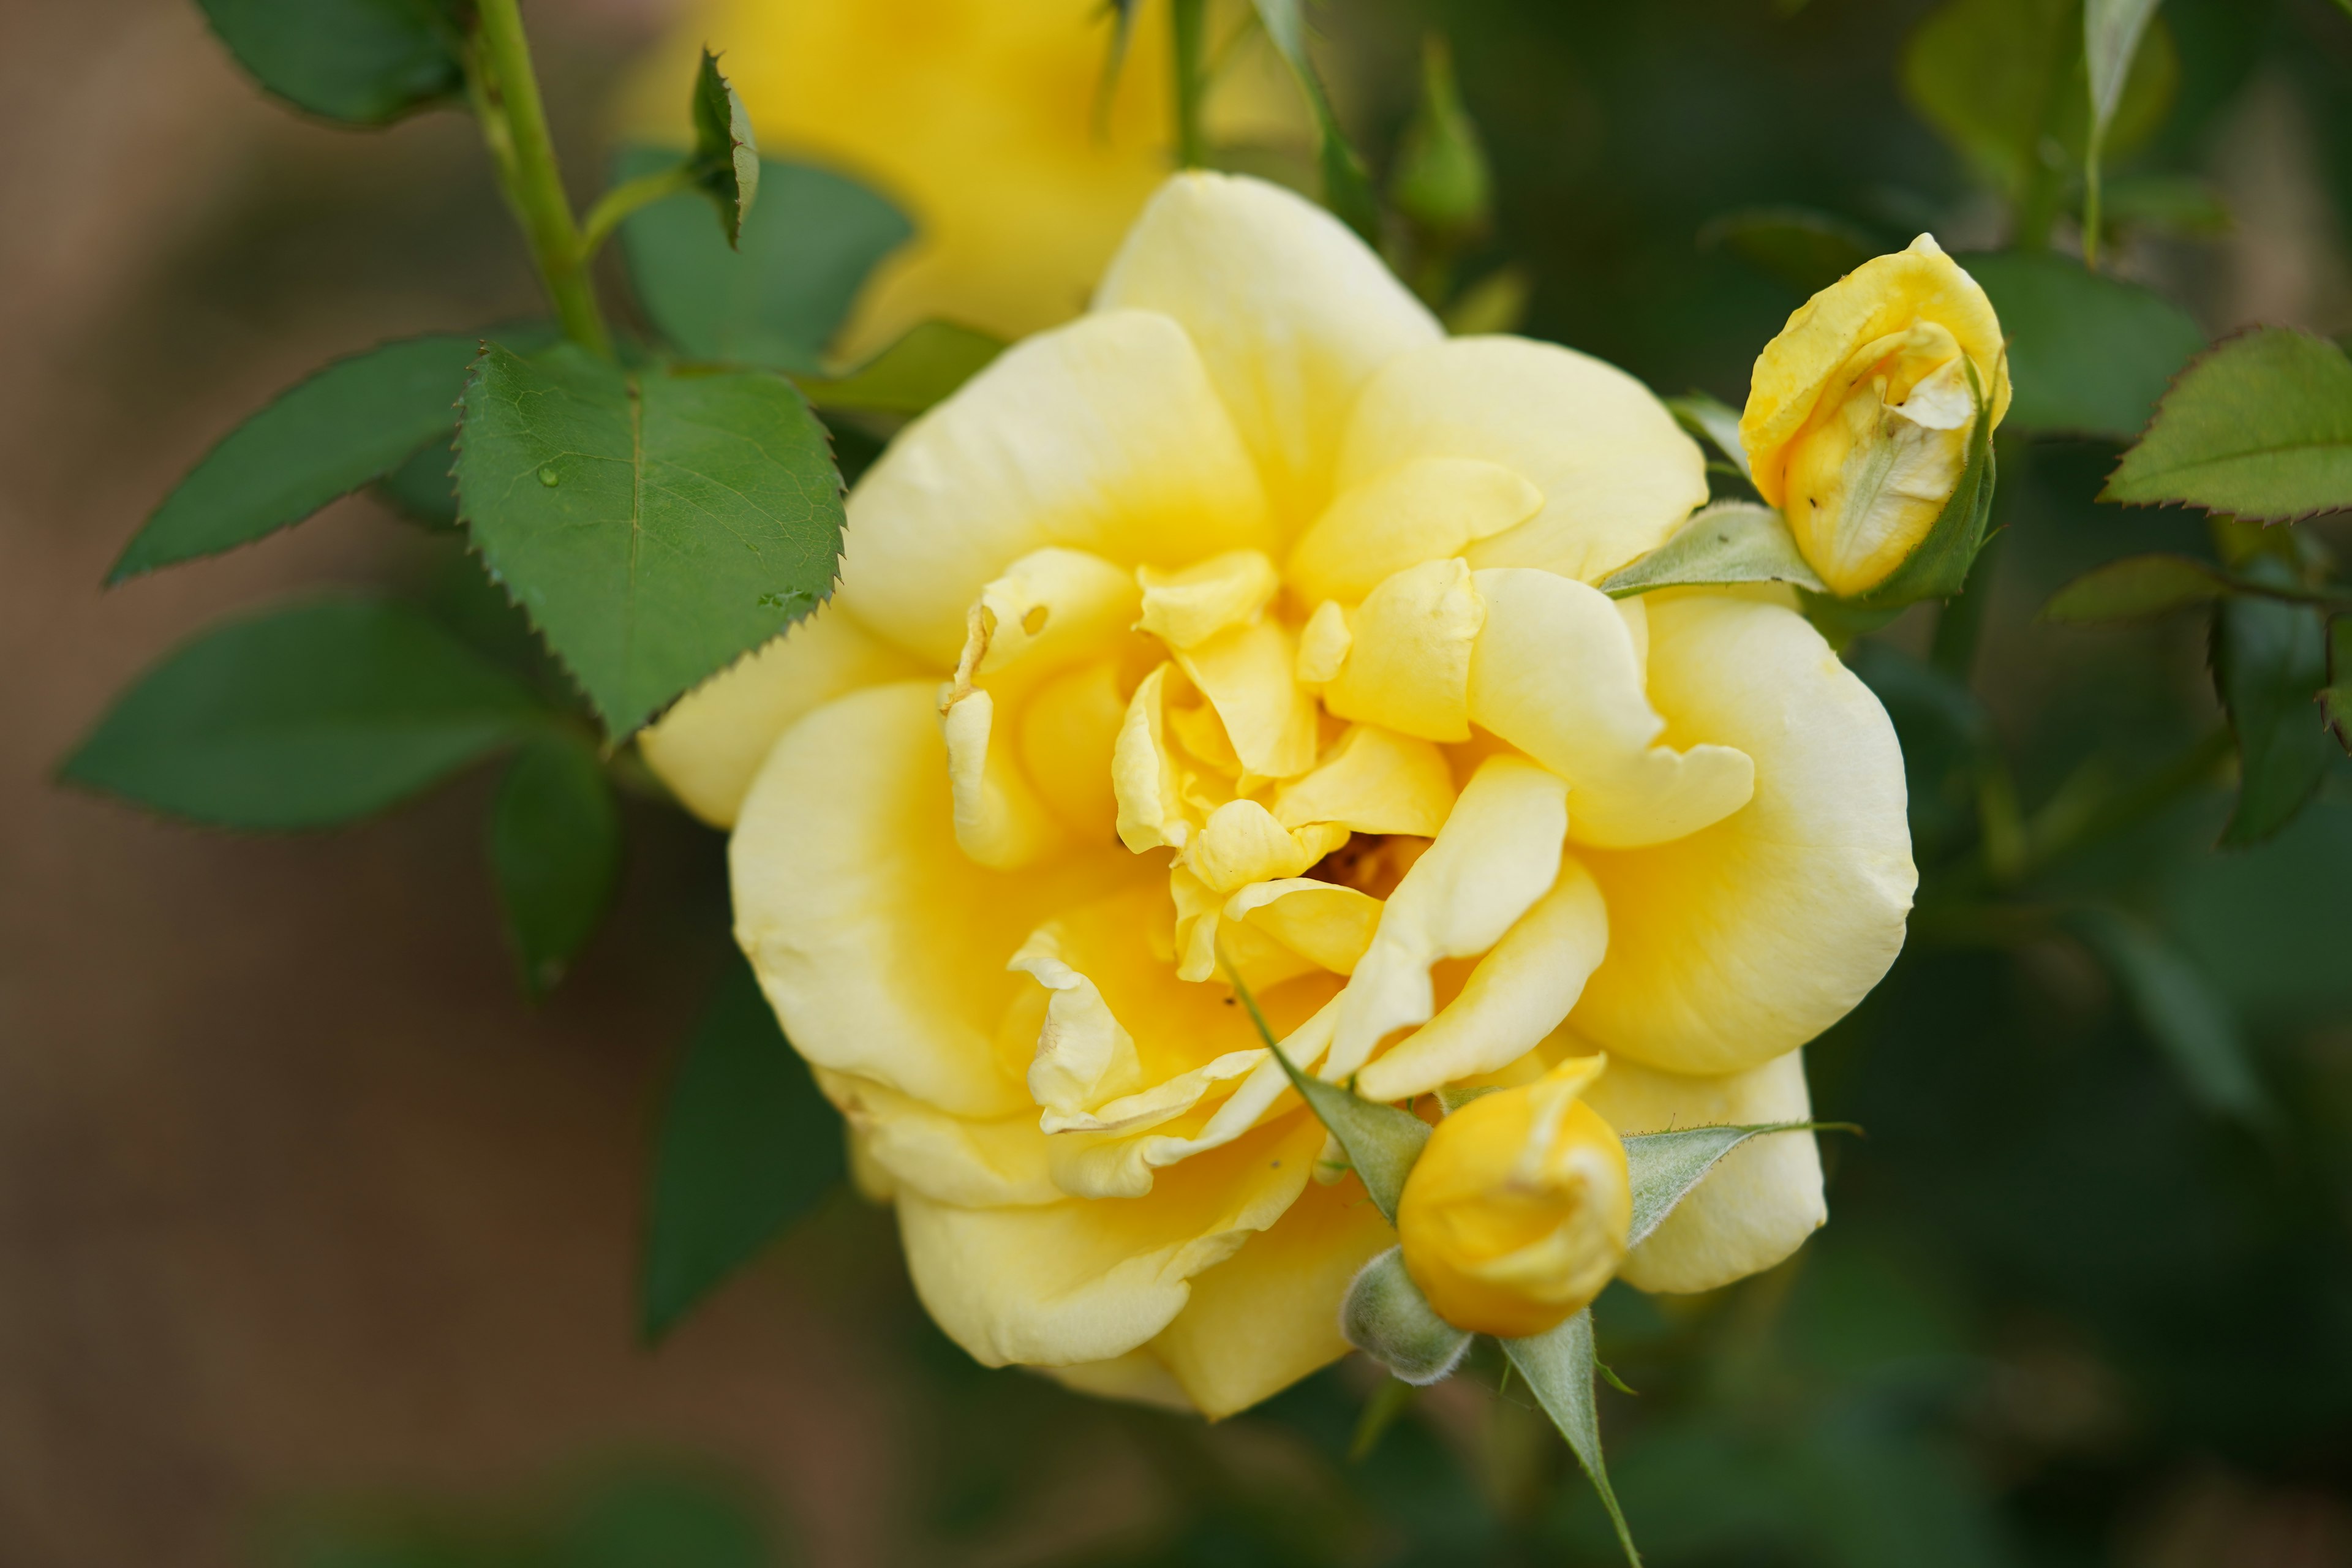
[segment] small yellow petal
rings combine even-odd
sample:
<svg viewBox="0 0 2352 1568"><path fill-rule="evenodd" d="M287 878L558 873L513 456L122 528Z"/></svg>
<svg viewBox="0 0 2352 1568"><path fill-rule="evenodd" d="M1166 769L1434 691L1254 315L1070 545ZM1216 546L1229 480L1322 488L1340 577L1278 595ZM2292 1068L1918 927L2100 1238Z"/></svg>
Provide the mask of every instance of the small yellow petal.
<svg viewBox="0 0 2352 1568"><path fill-rule="evenodd" d="M1351 644L1344 665L1324 691L1324 706L1337 717L1368 721L1432 741L1458 742L1469 739L1468 687L1473 648L1486 615L1466 563L1448 558L1395 573L1373 590L1349 619Z"/></svg>
<svg viewBox="0 0 2352 1568"><path fill-rule="evenodd" d="M1299 683L1319 692L1339 671L1349 651L1352 638L1345 611L1338 602L1327 599L1317 605L1302 630L1295 671Z"/></svg>
<svg viewBox="0 0 2352 1568"><path fill-rule="evenodd" d="M1350 974L1373 937L1381 910L1381 901L1350 887L1294 877L1255 883L1232 894L1222 909L1227 921L1244 923L1319 966L1340 974Z"/></svg>
<svg viewBox="0 0 2352 1568"><path fill-rule="evenodd" d="M1027 866L1057 851L1068 842L1066 829L1032 787L1008 746L992 742L994 704L991 692L974 689L950 704L941 720L947 752L956 841L964 853L980 865L1004 871Z"/></svg>
<svg viewBox="0 0 2352 1568"><path fill-rule="evenodd" d="M1164 846L1183 847L1196 828L1182 808L1177 768L1168 748L1165 727L1166 683L1173 666L1162 665L1146 677L1130 698L1114 749L1111 771L1117 808L1116 829L1121 843L1136 853Z"/></svg>
<svg viewBox="0 0 2352 1568"><path fill-rule="evenodd" d="M1303 773L1314 765L1318 735L1314 700L1295 679L1296 653L1289 631L1270 619L1228 629L1194 647L1177 651L1178 665L1216 710L1243 770L1260 778L1283 778Z"/></svg>
<svg viewBox="0 0 2352 1568"><path fill-rule="evenodd" d="M1321 764L1300 779L1284 784L1276 791L1273 814L1285 826L1295 828L1314 821L1337 822L1358 833L1433 837L1443 826L1455 798L1452 773L1443 752L1433 743L1372 724L1351 725Z"/></svg>
<svg viewBox="0 0 2352 1568"><path fill-rule="evenodd" d="M1176 649L1191 649L1224 629L1254 620L1279 589L1280 580L1271 560L1260 550L1228 552L1191 567L1163 572L1148 565L1138 568L1136 577L1141 591L1141 610L1138 626Z"/></svg>

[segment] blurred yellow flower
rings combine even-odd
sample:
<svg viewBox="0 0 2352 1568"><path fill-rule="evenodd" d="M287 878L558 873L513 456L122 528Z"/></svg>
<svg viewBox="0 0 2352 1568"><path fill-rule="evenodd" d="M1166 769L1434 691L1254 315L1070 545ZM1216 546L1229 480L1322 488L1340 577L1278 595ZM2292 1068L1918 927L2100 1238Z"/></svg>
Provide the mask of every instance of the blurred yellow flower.
<svg viewBox="0 0 2352 1568"><path fill-rule="evenodd" d="M836 347L846 359L863 358L924 318L943 317L1012 339L1077 316L1126 228L1173 164L1171 68L1164 5L1143 5L1113 96L1099 97L1111 36L1111 7L1095 0L699 0L629 86L623 120L636 133L683 140L689 86L703 46L715 49L748 109L763 153L821 163L865 181L899 204L918 224L917 242L879 268ZM1303 134L1304 107L1270 51L1255 39L1224 62L1205 106L1209 131L1219 142L1281 143ZM1213 5L1212 42L1229 37L1244 8Z"/></svg>
<svg viewBox="0 0 2352 1568"><path fill-rule="evenodd" d="M1616 1131L1577 1096L1603 1068L1599 1058L1571 1058L1532 1082L1484 1095L1440 1120L1405 1184L1395 1216L1405 1268L1439 1315L1458 1328L1512 1339L1541 1334L1591 1301L1614 1273L1625 1252L1632 1214L1625 1150Z"/></svg>
<svg viewBox="0 0 2352 1568"><path fill-rule="evenodd" d="M1690 590L1614 603L1589 584L1663 541L1706 495L1701 454L1647 389L1587 355L1514 337L1449 338L1366 247L1322 209L1262 181L1198 174L1169 180L1132 228L1085 318L1018 344L900 436L851 493L842 586L813 619L687 698L643 739L648 760L693 810L729 826L737 933L791 1037L852 1124L869 1190L893 1192L915 1286L942 1328L983 1363L1039 1364L1079 1387L1231 1413L1345 1352L1336 1309L1354 1272L1394 1237L1355 1179L1310 1181L1324 1138L1223 981L1233 964L1301 1068L1391 1101L1466 1082L1514 1084L1602 1048L1612 1067L1583 1098L1618 1131L1807 1115L1799 1047L1874 985L1898 950L1913 885L1901 758L1884 710L1783 597ZM1785 1257L1822 1218L1811 1139L1793 1134L1738 1151L1622 1266L1638 1284L1704 1289Z"/></svg>
<svg viewBox="0 0 2352 1568"><path fill-rule="evenodd" d="M1758 489L1768 503L1781 509L1806 560L1830 589L1842 595L1862 595L1886 579L1926 538L1962 477L1976 409L1970 368L1998 425L2009 406L2010 388L2000 326L1982 289L1926 234L1904 251L1872 259L1807 301L1757 360L1740 431Z"/></svg>

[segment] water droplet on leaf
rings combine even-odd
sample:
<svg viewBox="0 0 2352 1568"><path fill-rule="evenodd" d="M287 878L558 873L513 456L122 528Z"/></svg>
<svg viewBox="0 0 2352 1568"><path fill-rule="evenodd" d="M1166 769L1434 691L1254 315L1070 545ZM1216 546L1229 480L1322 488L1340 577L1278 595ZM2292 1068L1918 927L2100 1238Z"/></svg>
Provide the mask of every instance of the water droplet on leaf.
<svg viewBox="0 0 2352 1568"><path fill-rule="evenodd" d="M549 464L539 468L537 476L542 485L552 488L560 483L561 476L556 468Z"/></svg>

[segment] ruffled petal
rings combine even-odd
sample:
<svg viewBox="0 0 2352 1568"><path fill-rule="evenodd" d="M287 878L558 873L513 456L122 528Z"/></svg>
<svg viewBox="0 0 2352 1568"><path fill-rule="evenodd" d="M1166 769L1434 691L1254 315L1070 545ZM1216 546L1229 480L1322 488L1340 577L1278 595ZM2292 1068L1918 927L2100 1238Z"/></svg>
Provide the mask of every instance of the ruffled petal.
<svg viewBox="0 0 2352 1568"><path fill-rule="evenodd" d="M971 1206L1024 1205L1055 1202L1066 1195L1052 1179L1047 1159L1047 1140L1033 1110L989 1120L956 1117L866 1079L818 1068L819 1086L849 1122L859 1155L885 1175L887 1191L911 1190L939 1201Z"/></svg>
<svg viewBox="0 0 2352 1568"><path fill-rule="evenodd" d="M1708 1290L1773 1266L1789 1257L1826 1218L1821 1164L1813 1133L1789 1132L1758 1136L1730 1152L1679 1205L1654 1234L1625 1258L1619 1274L1637 1289L1658 1293ZM1583 1097L1622 1135L1716 1124L1747 1125L1809 1120L1811 1110L1801 1051L1792 1051L1748 1071L1715 1078L1683 1077L1617 1059Z"/></svg>
<svg viewBox="0 0 2352 1568"><path fill-rule="evenodd" d="M1398 572L1380 584L1348 619L1351 641L1344 661L1323 692L1325 707L1335 716L1367 721L1431 741L1456 742L1469 740L1468 685L1474 648L1486 614L1467 564L1451 557Z"/></svg>
<svg viewBox="0 0 2352 1568"><path fill-rule="evenodd" d="M713 827L732 828L744 795L776 739L803 714L849 690L927 674L923 663L870 631L837 605L828 604L778 637L693 689L636 738L646 763L688 808Z"/></svg>
<svg viewBox="0 0 2352 1568"><path fill-rule="evenodd" d="M1149 1203L1077 1200L1034 1207L961 1208L903 1191L897 1201L902 1237L915 1288L935 1322L983 1364L1068 1365L1120 1357L1158 1335L1188 1302L1192 1278L1233 1256L1252 1235L1269 1226L1297 1199L1322 1134L1319 1125L1302 1115L1162 1173Z"/></svg>
<svg viewBox="0 0 2352 1568"><path fill-rule="evenodd" d="M1456 798L1451 771L1443 752L1432 742L1373 725L1352 725L1313 772L1277 789L1273 812L1283 826L1297 827L1314 822L1335 822L1361 834L1435 837Z"/></svg>
<svg viewBox="0 0 2352 1568"><path fill-rule="evenodd" d="M1442 341L1442 328L1367 247L1327 211L1298 195L1255 178L1194 172L1171 178L1146 207L1098 288L1096 310L1142 309L1171 316L1192 340L1282 510L1299 518L1320 503L1348 411L1372 374L1406 351Z"/></svg>
<svg viewBox="0 0 2352 1568"><path fill-rule="evenodd" d="M1044 868L1007 876L976 866L955 844L949 776L931 681L869 688L822 707L801 721L776 745L747 796L729 850L737 934L795 1047L815 1065L861 1077L960 1116L1001 1117L1032 1105L1015 1066L1001 1065L992 1037L1010 1004L1034 983L1004 968L1012 954L1047 915L1160 875L1118 848L1075 852Z"/></svg>
<svg viewBox="0 0 2352 1568"><path fill-rule="evenodd" d="M1357 603L1389 575L1412 566L1456 554L1475 541L1503 532L1533 516L1542 508L1543 495L1523 477L1495 464L1453 458L1420 458L1383 471L1338 496L1293 549L1286 574L1293 590L1307 604L1326 599Z"/></svg>
<svg viewBox="0 0 2352 1568"><path fill-rule="evenodd" d="M1402 461L1420 457L1470 458L1498 465L1522 477L1542 495L1542 510L1515 527L1468 546L1473 566L1533 565L1591 583L1658 546L1708 495L1701 450L1645 386L1611 365L1567 349L1511 336L1450 339L1396 358L1366 388L1349 423L1336 473L1336 487L1343 491Z"/></svg>
<svg viewBox="0 0 2352 1568"><path fill-rule="evenodd" d="M1291 634L1276 621L1269 619L1221 631L1199 645L1176 651L1177 663L1221 719L1227 741L1243 772L1260 778L1286 778L1305 773L1314 765L1318 736L1314 699L1295 679L1296 652Z"/></svg>
<svg viewBox="0 0 2352 1568"><path fill-rule="evenodd" d="M1237 548L1274 549L1276 542L1258 476L1192 343L1172 321L1143 311L1095 314L1014 346L900 435L848 498L841 601L872 629L942 665L964 644L967 609L1010 563L1050 544L1087 551L1129 568L1148 562L1170 567ZM1171 542L1181 542L1182 558L1170 558Z"/></svg>
<svg viewBox="0 0 2352 1568"><path fill-rule="evenodd" d="M1381 915L1381 901L1352 888L1307 879L1280 879L1255 883L1234 893L1221 910L1224 921L1245 924L1318 966L1339 974L1349 974L1370 945Z"/></svg>
<svg viewBox="0 0 2352 1568"><path fill-rule="evenodd" d="M1568 817L1565 782L1524 759L1502 754L1485 761L1465 786L1446 825L1387 899L1377 932L1339 999L1334 1044L1322 1077L1340 1082L1361 1068L1378 1044L1395 1028L1427 1023L1435 1009L1430 967L1442 959L1472 956L1491 948L1552 886L1559 873Z"/></svg>
<svg viewBox="0 0 2352 1568"><path fill-rule="evenodd" d="M1430 1022L1363 1068L1357 1079L1358 1092L1373 1100L1400 1101L1459 1080L1496 1071L1534 1049L1565 1020L1608 944L1608 916L1598 886L1575 859L1563 859L1554 887L1510 928L1474 968L1462 990Z"/></svg>
<svg viewBox="0 0 2352 1568"><path fill-rule="evenodd" d="M1699 744L1684 751L1655 742L1666 725L1644 694L1642 662L1626 621L1599 591L1555 574L1526 568L1499 568L1475 573L1474 583L1487 609L1467 674L1470 718L1570 782L1570 835L1580 844L1624 848L1678 838L1720 820L1746 804L1754 790L1755 766L1742 751L1718 744Z"/></svg>
<svg viewBox="0 0 2352 1568"><path fill-rule="evenodd" d="M1193 1279L1191 1300L1150 1346L1194 1405L1213 1420L1248 1408L1349 1352L1339 1330L1339 1307L1350 1281L1366 1262L1395 1243L1395 1233L1355 1180L1327 1186L1310 1185L1277 1223L1248 1241L1236 1255Z"/></svg>
<svg viewBox="0 0 2352 1568"><path fill-rule="evenodd" d="M1844 1015L1878 982L1900 950L1916 874L1909 851L1902 754L1880 703L1799 615L1779 605L1732 594L1677 591L1648 595L1651 635L1649 696L1666 721L1669 744L1727 743L1755 759L1755 794L1745 807L1701 833L1643 849L1584 853L1610 906L1611 945L1570 1020L1580 1034L1607 1051L1680 1073L1741 1071L1797 1047Z"/></svg>

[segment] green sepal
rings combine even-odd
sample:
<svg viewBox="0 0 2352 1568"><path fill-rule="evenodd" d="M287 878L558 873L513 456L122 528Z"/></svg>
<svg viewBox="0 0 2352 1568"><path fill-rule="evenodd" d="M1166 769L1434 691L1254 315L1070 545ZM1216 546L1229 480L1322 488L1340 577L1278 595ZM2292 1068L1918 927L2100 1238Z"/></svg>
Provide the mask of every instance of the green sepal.
<svg viewBox="0 0 2352 1568"><path fill-rule="evenodd" d="M1750 1125L1714 1125L1622 1137L1632 1196L1632 1217L1627 1244L1629 1249L1644 1241L1726 1154L1754 1137L1771 1133L1816 1131L1845 1124L1797 1121Z"/></svg>
<svg viewBox="0 0 2352 1568"><path fill-rule="evenodd" d="M1695 391L1685 395L1661 400L1684 429L1713 445L1743 478L1753 483L1753 474L1739 430L1741 413L1709 395Z"/></svg>
<svg viewBox="0 0 2352 1568"><path fill-rule="evenodd" d="M739 94L719 70L717 58L707 47L702 52L690 110L696 144L691 162L696 186L715 203L730 247L738 247L743 222L752 208L759 187L761 164L748 113Z"/></svg>
<svg viewBox="0 0 2352 1568"><path fill-rule="evenodd" d="M526 743L508 767L491 807L488 856L525 989L535 997L551 991L602 922L619 880L623 845L619 806L596 751L583 735L551 733Z"/></svg>
<svg viewBox="0 0 2352 1568"><path fill-rule="evenodd" d="M1356 1275L1343 1299L1339 1320L1344 1337L1405 1383L1423 1387L1451 1376L1469 1347L1474 1335L1445 1321L1436 1312L1405 1268L1401 1247L1392 1247L1369 1261Z"/></svg>
<svg viewBox="0 0 2352 1568"><path fill-rule="evenodd" d="M459 100L466 95L464 0L197 0L214 30L230 52L267 91L308 112L348 125L377 128L425 109Z"/></svg>
<svg viewBox="0 0 2352 1568"><path fill-rule="evenodd" d="M1851 599L1853 604L1874 610L1897 610L1925 599L1948 599L1959 592L1986 541L1997 479L1991 405L1972 362L1963 361L1976 412L1961 478L1933 526L1907 559L1877 586Z"/></svg>
<svg viewBox="0 0 2352 1568"><path fill-rule="evenodd" d="M1757 503L1734 501L1713 504L1696 513L1658 549L1603 580L1598 586L1612 598L1624 598L1667 587L1769 582L1786 583L1814 593L1826 593L1824 585L1803 559L1780 512Z"/></svg>
<svg viewBox="0 0 2352 1568"><path fill-rule="evenodd" d="M1591 1309L1586 1307L1544 1335L1500 1341L1504 1352L1559 1429L1601 1500L1629 1564L1640 1568L1641 1558L1606 1472L1598 1423L1595 1381L1597 1368Z"/></svg>
<svg viewBox="0 0 2352 1568"><path fill-rule="evenodd" d="M918 323L870 358L835 377L795 375L795 382L818 409L909 416L925 411L949 396L1003 352L1006 343L995 336L949 321L934 320Z"/></svg>

